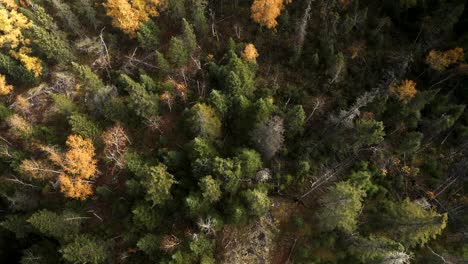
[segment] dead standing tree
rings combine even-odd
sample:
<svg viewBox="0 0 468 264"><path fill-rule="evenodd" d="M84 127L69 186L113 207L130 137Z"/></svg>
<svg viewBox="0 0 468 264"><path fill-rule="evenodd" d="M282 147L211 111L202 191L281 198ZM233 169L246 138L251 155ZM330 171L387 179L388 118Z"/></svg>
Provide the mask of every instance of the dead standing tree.
<svg viewBox="0 0 468 264"><path fill-rule="evenodd" d="M338 161L331 166L325 167L323 168L321 173L317 176L312 176L311 178L310 185L304 193L296 198L297 201L304 203L304 199L313 193L339 177L339 175L349 167L353 162L357 156L353 156L348 158L347 158L342 161Z"/></svg>
<svg viewBox="0 0 468 264"><path fill-rule="evenodd" d="M308 0L307 2L307 6L302 17L302 18L299 23L297 37L296 50L298 58L301 55L305 39L307 32L308 22L310 18L312 7L312 2L315 0Z"/></svg>

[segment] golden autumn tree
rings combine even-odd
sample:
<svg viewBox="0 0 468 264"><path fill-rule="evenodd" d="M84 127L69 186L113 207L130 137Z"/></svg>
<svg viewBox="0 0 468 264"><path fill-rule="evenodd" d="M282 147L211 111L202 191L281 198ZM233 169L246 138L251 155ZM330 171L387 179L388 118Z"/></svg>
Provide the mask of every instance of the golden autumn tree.
<svg viewBox="0 0 468 264"><path fill-rule="evenodd" d="M92 186L90 179L97 173L94 145L90 139L85 139L78 135L70 135L66 142L68 149L65 153L60 154L55 151L49 151L49 159L54 163L61 168L60 174L58 178L61 192L63 192L65 196L72 198L84 200L90 195L92 194Z"/></svg>
<svg viewBox="0 0 468 264"><path fill-rule="evenodd" d="M39 58L28 55L31 51L31 49L26 47L22 47L17 51L10 51L10 53L13 57L21 62L27 70L31 72L37 77L41 74L42 70L41 60Z"/></svg>
<svg viewBox="0 0 468 264"><path fill-rule="evenodd" d="M292 0L254 0L254 1L251 7L251 17L253 20L261 25L266 27L270 29L276 27L278 23L276 19L281 13L281 11L284 7L284 2L288 3Z"/></svg>
<svg viewBox="0 0 468 264"><path fill-rule="evenodd" d="M15 1L13 0L1 0L0 3L1 3L6 6L5 7L9 9L13 9L16 10L18 6L17 5Z"/></svg>
<svg viewBox="0 0 468 264"><path fill-rule="evenodd" d="M159 15L157 8L163 5L162 0L133 0L130 2L127 0L109 0L103 4L106 10L107 15L111 17L113 26L118 28L128 35L133 38L141 23L148 21L151 16L155 16Z"/></svg>
<svg viewBox="0 0 468 264"><path fill-rule="evenodd" d="M249 45L248 43L242 53L242 57L247 61L249 62L253 62L255 63L257 58L259 55L259 54L256 48L253 44L249 43Z"/></svg>
<svg viewBox="0 0 468 264"><path fill-rule="evenodd" d="M162 7L164 1L160 0L132 0L132 5L133 7L136 11L141 22L146 22L152 16L158 16L159 14L157 7Z"/></svg>
<svg viewBox="0 0 468 264"><path fill-rule="evenodd" d="M464 57L464 53L463 48L458 47L453 49L442 52L434 50L430 51L426 58L426 63L432 68L438 71L442 71L444 70L449 66L453 64L463 62L465 58Z"/></svg>
<svg viewBox="0 0 468 264"><path fill-rule="evenodd" d="M177 94L181 99L185 101L187 98L187 92L188 88L186 84L182 82L175 82L174 88Z"/></svg>
<svg viewBox="0 0 468 264"><path fill-rule="evenodd" d="M26 69L33 73L36 77L40 75L42 71L42 67L40 59L37 58L30 55L31 50L28 46L31 41L22 35L22 30L26 30L32 28L32 22L22 14L16 11L17 7L8 1L2 0L0 7L0 32L3 32L0 36L0 48L4 47L10 49L10 54L24 65Z"/></svg>
<svg viewBox="0 0 468 264"><path fill-rule="evenodd" d="M6 78L5 76L0 74L0 95L5 95L9 94L13 89L13 86L6 83Z"/></svg>
<svg viewBox="0 0 468 264"><path fill-rule="evenodd" d="M410 80L404 80L398 85L394 85L390 87L390 92L398 97L401 102L407 103L415 96L417 92L416 88L416 84L414 81Z"/></svg>
<svg viewBox="0 0 468 264"><path fill-rule="evenodd" d="M112 18L112 25L120 29L125 33L133 37L135 35L135 31L139 28L140 22L138 19L138 15L131 5L127 0L110 0L102 5L106 8L106 14Z"/></svg>

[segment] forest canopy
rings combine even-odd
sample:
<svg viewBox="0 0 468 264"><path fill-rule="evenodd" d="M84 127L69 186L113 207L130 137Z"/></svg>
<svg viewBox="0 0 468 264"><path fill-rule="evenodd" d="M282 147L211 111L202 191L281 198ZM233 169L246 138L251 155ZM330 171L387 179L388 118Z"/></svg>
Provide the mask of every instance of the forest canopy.
<svg viewBox="0 0 468 264"><path fill-rule="evenodd" d="M468 258L468 116L468 0L109 0L0 0L0 259L2 263L41 264L67 263L98 264L125 263L209 264L214 263L379 263L388 264L429 263L465 263Z"/></svg>

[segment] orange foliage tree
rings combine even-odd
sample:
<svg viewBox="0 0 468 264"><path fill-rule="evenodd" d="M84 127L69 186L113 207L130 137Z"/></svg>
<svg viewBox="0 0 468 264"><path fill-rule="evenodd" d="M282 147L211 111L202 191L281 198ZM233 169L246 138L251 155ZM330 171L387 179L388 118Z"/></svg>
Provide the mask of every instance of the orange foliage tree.
<svg viewBox="0 0 468 264"><path fill-rule="evenodd" d="M281 13L281 11L284 7L284 2L288 3L292 1L290 0L285 1L281 0L254 0L254 1L251 7L251 17L253 20L261 25L266 27L270 29L276 27L278 23L277 23L276 19Z"/></svg>
<svg viewBox="0 0 468 264"><path fill-rule="evenodd" d="M0 95L5 95L9 94L13 89L13 86L6 83L6 78L5 76L0 74Z"/></svg>
<svg viewBox="0 0 468 264"><path fill-rule="evenodd" d="M432 68L438 71L442 71L444 70L449 66L456 63L463 62L464 60L464 53L463 48L453 48L455 49L448 50L444 52L433 50L430 51L426 58L426 63Z"/></svg>
<svg viewBox="0 0 468 264"><path fill-rule="evenodd" d="M0 3L2 3L6 8L11 9L12 9L16 10L18 7L15 1L13 0L1 0Z"/></svg>
<svg viewBox="0 0 468 264"><path fill-rule="evenodd" d="M92 194L92 186L90 180L97 172L94 145L90 139L84 139L78 135L70 135L66 142L68 149L65 153L61 154L54 151L49 151L49 159L62 169L59 177L60 190L68 197L83 200Z"/></svg>
<svg viewBox="0 0 468 264"><path fill-rule="evenodd" d="M30 56L31 50L27 45L31 42L22 33L22 31L31 28L33 24L22 14L16 11L17 6L12 4L14 2L2 0L0 3L0 32L3 32L0 36L0 48L5 47L10 50L10 54L16 59L22 62L26 69L33 73L36 77L40 75L42 71L41 61L38 58Z"/></svg>
<svg viewBox="0 0 468 264"><path fill-rule="evenodd" d="M185 83L174 82L174 88L177 94L181 99L185 101L187 97L187 91L188 87L187 86Z"/></svg>
<svg viewBox="0 0 468 264"><path fill-rule="evenodd" d="M405 103L409 102L416 94L417 92L416 88L416 84L414 81L410 80L405 80L399 85L395 85L390 88L391 93L396 95L399 99L401 101Z"/></svg>
<svg viewBox="0 0 468 264"><path fill-rule="evenodd" d="M133 0L130 2L127 0L109 0L103 4L106 10L107 15L111 17L113 26L118 28L128 35L133 38L141 23L148 21L151 16L155 16L159 15L157 8L163 6L163 0Z"/></svg>
<svg viewBox="0 0 468 264"><path fill-rule="evenodd" d="M259 54L257 50L253 44L249 43L250 44L247 44L243 52L242 53L242 57L247 61L252 62L256 62L256 60L259 55Z"/></svg>

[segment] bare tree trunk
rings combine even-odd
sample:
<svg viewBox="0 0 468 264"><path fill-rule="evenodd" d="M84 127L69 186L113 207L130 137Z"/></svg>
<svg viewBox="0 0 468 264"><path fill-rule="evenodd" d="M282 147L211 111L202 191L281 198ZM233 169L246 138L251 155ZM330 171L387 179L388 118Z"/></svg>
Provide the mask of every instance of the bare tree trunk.
<svg viewBox="0 0 468 264"><path fill-rule="evenodd" d="M5 180L15 183L25 186L27 186L33 188L41 188L35 185L26 183L18 179L17 177L13 176L12 177L14 178L6 178Z"/></svg>
<svg viewBox="0 0 468 264"><path fill-rule="evenodd" d="M354 161L356 157L351 157L347 159L334 165L333 167L329 168L325 168L324 172L320 176L315 178L306 192L297 198L299 201L303 201L303 199L324 185L337 178L338 175Z"/></svg>
<svg viewBox="0 0 468 264"><path fill-rule="evenodd" d="M453 263L451 262L446 261L444 257L441 255L432 250L433 249L428 246L426 246L429 251L436 256L440 258L441 261L442 259L443 263Z"/></svg>

